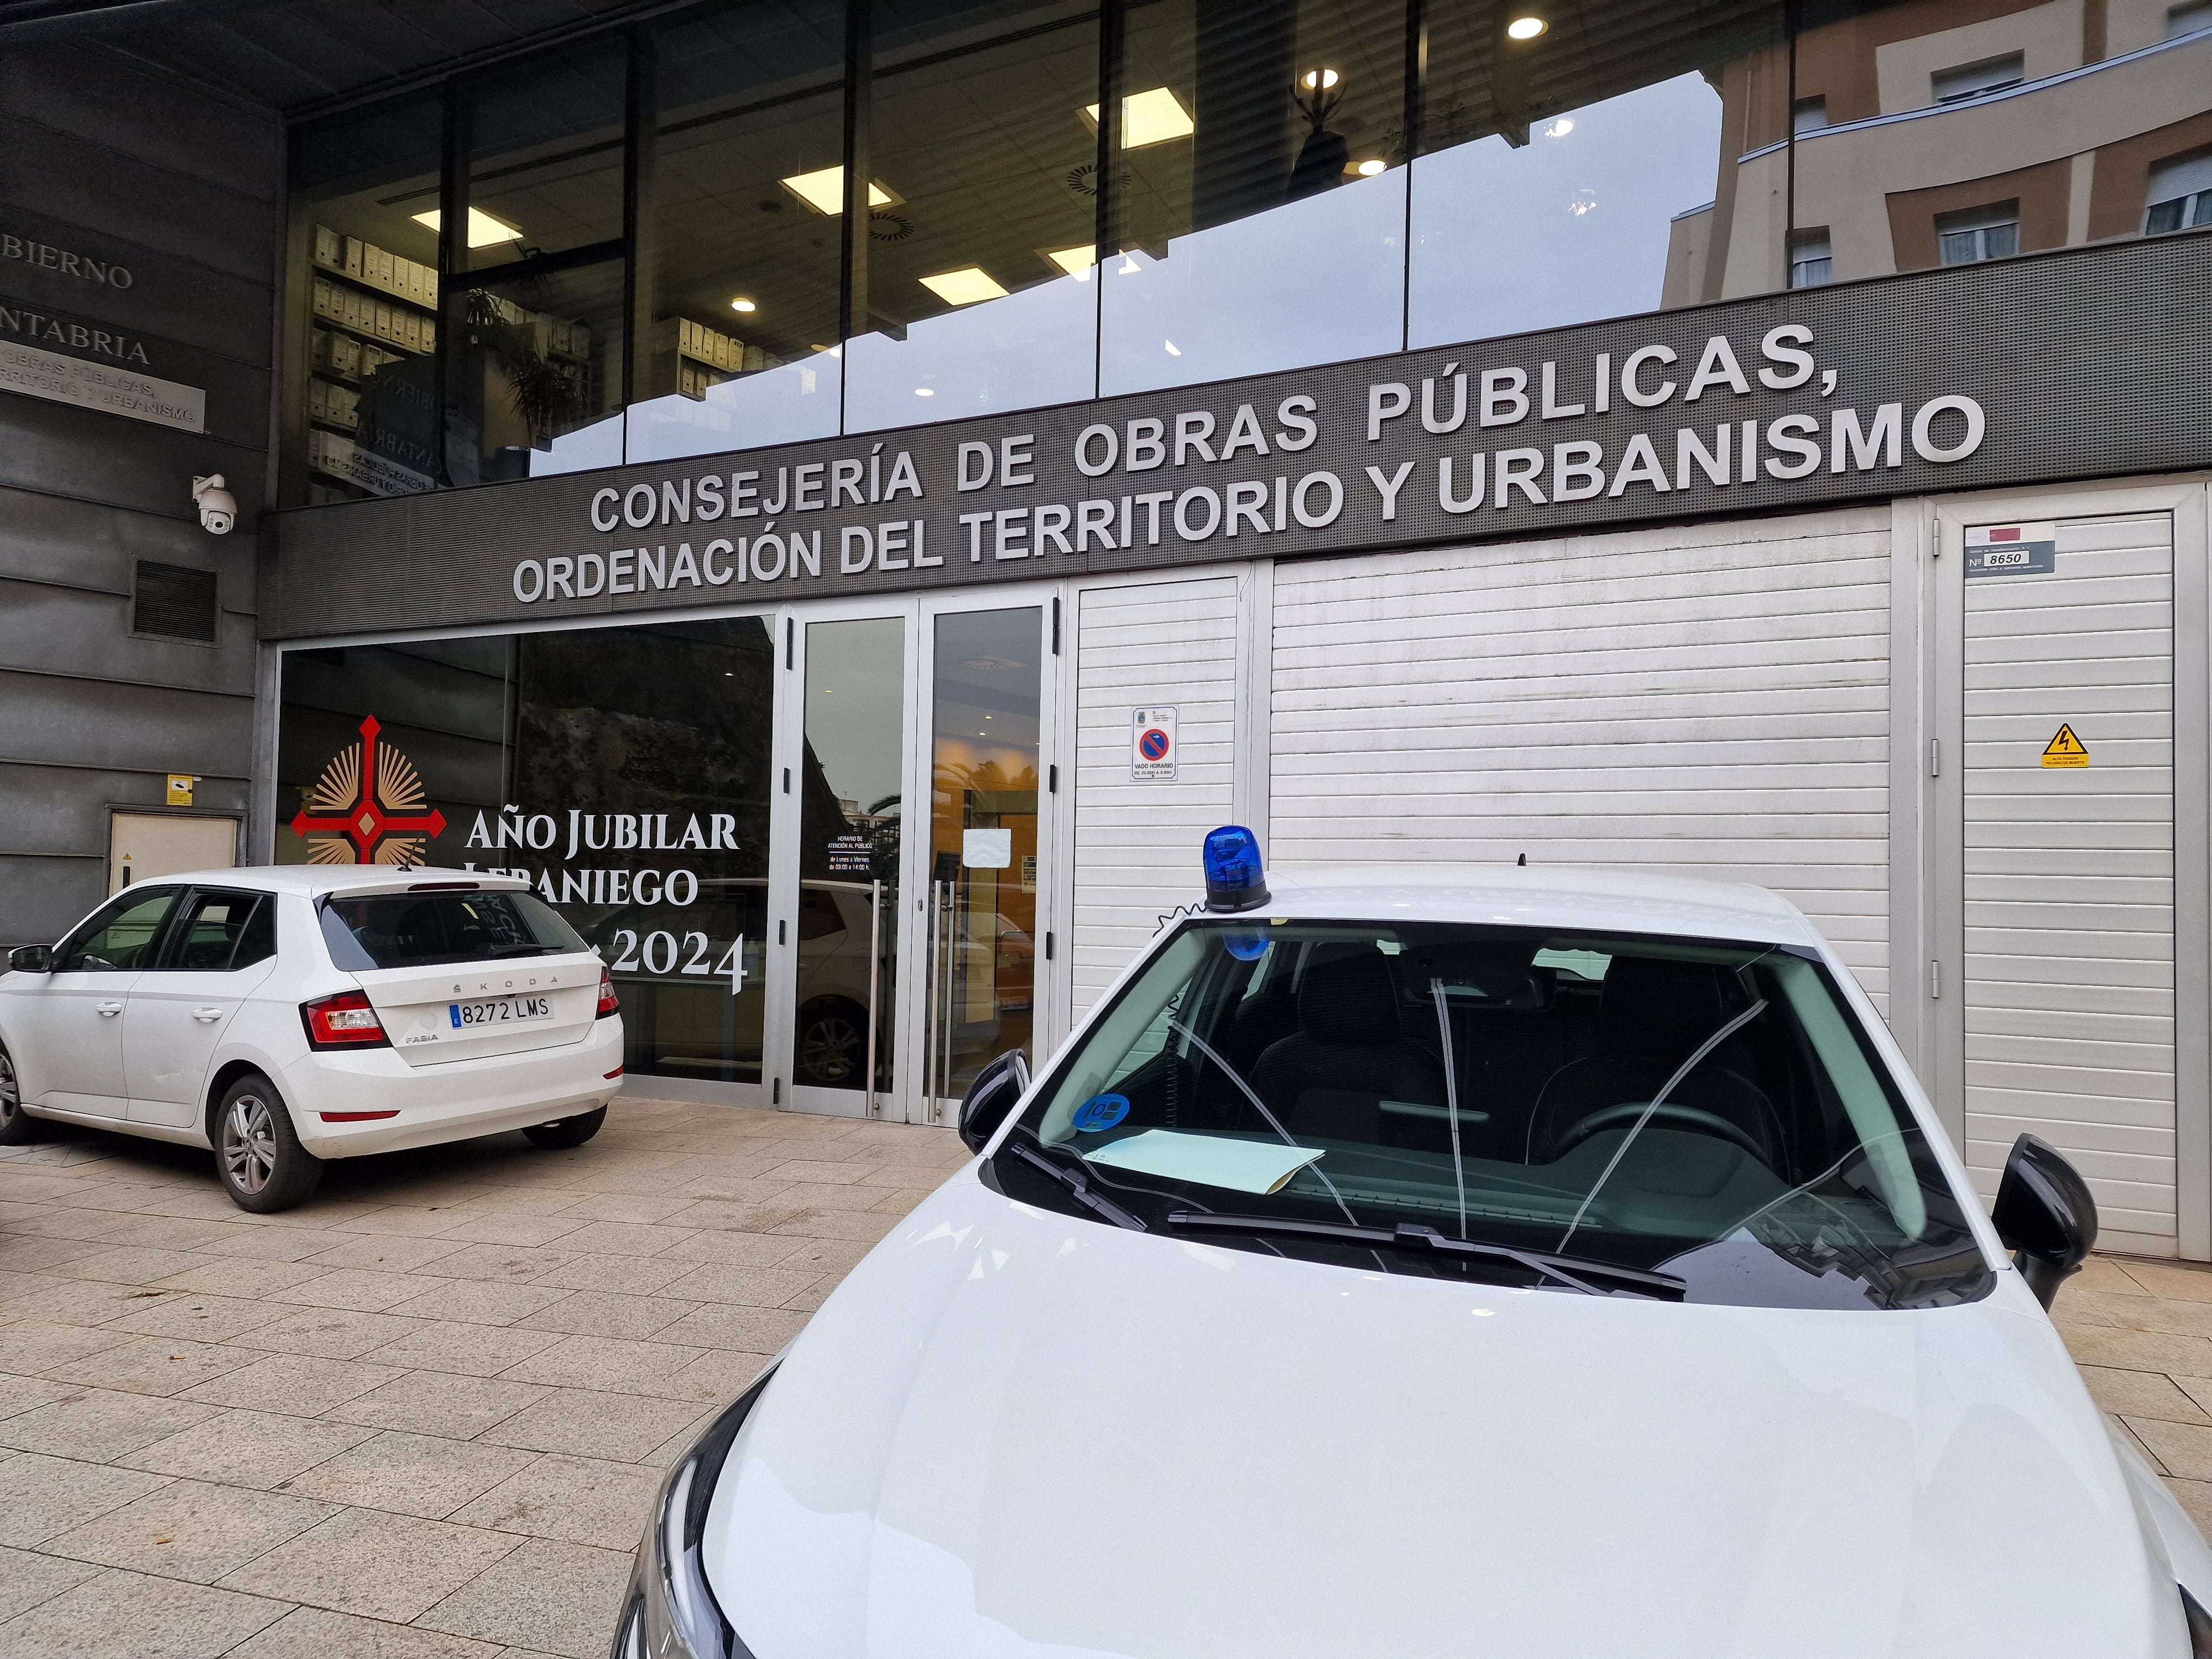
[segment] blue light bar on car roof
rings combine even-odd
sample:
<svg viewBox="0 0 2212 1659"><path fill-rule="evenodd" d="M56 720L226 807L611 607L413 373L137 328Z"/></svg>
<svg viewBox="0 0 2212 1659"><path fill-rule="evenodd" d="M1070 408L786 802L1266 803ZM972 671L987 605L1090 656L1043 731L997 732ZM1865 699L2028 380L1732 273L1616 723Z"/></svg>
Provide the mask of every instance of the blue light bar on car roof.
<svg viewBox="0 0 2212 1659"><path fill-rule="evenodd" d="M1271 896L1265 883L1261 854L1255 835L1243 826L1225 825L1208 833L1203 843L1202 860L1206 886L1206 908L1209 911L1235 913L1247 911L1265 905Z"/></svg>

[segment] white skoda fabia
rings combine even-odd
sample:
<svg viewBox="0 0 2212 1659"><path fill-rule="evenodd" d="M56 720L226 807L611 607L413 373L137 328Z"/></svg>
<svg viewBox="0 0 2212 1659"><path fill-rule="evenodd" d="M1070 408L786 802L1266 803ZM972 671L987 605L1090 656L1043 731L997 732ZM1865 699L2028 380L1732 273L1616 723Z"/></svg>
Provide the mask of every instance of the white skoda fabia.
<svg viewBox="0 0 2212 1659"><path fill-rule="evenodd" d="M0 1146L31 1140L51 1118L215 1150L225 1188L242 1208L267 1212L298 1204L315 1188L325 1161L520 1129L543 1146L576 1146L595 1133L622 1079L623 1030L611 980L597 954L520 879L436 870L311 865L207 871L138 884L110 898L57 945L18 948L0 982Z"/></svg>
<svg viewBox="0 0 2212 1659"><path fill-rule="evenodd" d="M2040 1142L2016 1152L1993 1227L1873 1006L1803 915L1763 890L1616 873L1444 867L1376 869L1261 884L1255 859L1212 858L1213 913L1182 920L1123 975L1031 1086L1010 1059L977 1079L962 1125L981 1153L861 1261L783 1356L675 1467L648 1531L613 1649L617 1659L2183 1659L2212 1653L2212 1555L2149 1469L2107 1432L2040 1302L2079 1261L2095 1224L2080 1177Z"/></svg>

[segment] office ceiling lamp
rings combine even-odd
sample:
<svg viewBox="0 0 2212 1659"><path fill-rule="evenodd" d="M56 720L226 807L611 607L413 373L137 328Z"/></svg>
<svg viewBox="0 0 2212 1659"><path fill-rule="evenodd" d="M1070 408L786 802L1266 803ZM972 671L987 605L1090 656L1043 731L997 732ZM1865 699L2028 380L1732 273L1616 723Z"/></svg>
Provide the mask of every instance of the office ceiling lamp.
<svg viewBox="0 0 2212 1659"><path fill-rule="evenodd" d="M1285 191L1286 200L1297 200L1341 185L1350 161L1348 143L1343 136L1328 130L1327 123L1342 100L1341 77L1336 69L1317 65L1300 74L1292 94L1294 103L1311 127L1295 163Z"/></svg>

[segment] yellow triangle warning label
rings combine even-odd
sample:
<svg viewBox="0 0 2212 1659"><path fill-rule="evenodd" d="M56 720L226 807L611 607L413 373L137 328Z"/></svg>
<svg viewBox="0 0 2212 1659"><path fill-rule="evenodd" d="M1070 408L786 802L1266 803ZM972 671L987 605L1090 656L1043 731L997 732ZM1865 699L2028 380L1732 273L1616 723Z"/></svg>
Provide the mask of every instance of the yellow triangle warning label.
<svg viewBox="0 0 2212 1659"><path fill-rule="evenodd" d="M2089 753L2068 724L2063 724L2042 752L2041 763L2044 768L2073 769L2086 768L2091 764Z"/></svg>

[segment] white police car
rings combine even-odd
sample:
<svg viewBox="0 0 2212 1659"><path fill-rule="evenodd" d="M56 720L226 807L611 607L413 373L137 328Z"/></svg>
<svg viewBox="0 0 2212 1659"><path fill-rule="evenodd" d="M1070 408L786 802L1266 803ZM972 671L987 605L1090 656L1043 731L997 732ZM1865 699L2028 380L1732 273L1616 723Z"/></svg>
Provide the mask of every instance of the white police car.
<svg viewBox="0 0 2212 1659"><path fill-rule="evenodd" d="M1031 1088L1013 1056L977 1080L962 1131L983 1152L860 1263L782 1358L677 1466L649 1531L614 1653L790 1659L1198 1659L1458 1656L1526 1659L2180 1659L2212 1653L2212 1555L2148 1468L2109 1436L2042 1306L2094 1240L2094 1212L2078 1176L2039 1142L2016 1148L1991 1225L1875 1010L1802 914L1763 890L1603 872L1419 867L1306 875L1266 890L1249 832L1208 836L1209 911L1166 932L1101 1002Z"/></svg>

